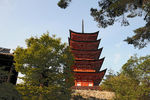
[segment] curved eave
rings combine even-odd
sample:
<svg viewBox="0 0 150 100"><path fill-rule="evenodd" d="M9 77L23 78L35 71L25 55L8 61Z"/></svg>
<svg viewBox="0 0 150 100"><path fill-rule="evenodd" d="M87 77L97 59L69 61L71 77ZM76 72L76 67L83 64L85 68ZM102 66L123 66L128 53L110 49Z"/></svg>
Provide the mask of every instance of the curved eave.
<svg viewBox="0 0 150 100"><path fill-rule="evenodd" d="M98 31L90 33L84 33L72 31L71 28L69 31L71 36L71 33L80 34L86 34L84 35L89 34L89 35L92 34L98 34L100 32Z"/></svg>
<svg viewBox="0 0 150 100"><path fill-rule="evenodd" d="M75 75L75 79L78 80L95 80L99 82L102 80L105 74L107 69L105 69L99 72L89 72L91 73L87 72L74 72Z"/></svg>
<svg viewBox="0 0 150 100"><path fill-rule="evenodd" d="M71 50L71 51L75 58L80 59L94 59L92 60L97 59L99 59L100 56L103 48L101 48L97 50L90 50L86 51L78 50Z"/></svg>
<svg viewBox="0 0 150 100"><path fill-rule="evenodd" d="M13 56L13 54L11 53L0 53L0 55L9 56Z"/></svg>
<svg viewBox="0 0 150 100"><path fill-rule="evenodd" d="M100 71L101 68L103 64L105 58L102 58L102 61L100 65L96 70L96 71Z"/></svg>
<svg viewBox="0 0 150 100"><path fill-rule="evenodd" d="M74 69L80 69L85 70L83 69L91 70L95 70L96 72L100 72L99 71L101 68L104 61L105 57L104 58L97 60L92 61L94 60L75 60L75 62L73 66L71 67ZM79 61L79 62L78 63L78 61ZM81 62L80 63L80 61L81 61ZM83 61L83 62L82 63L82 61Z"/></svg>
<svg viewBox="0 0 150 100"><path fill-rule="evenodd" d="M89 41L87 42L83 41L85 42L81 41L76 41L69 39L69 44L71 49L84 50L97 50L99 46L100 42L100 40L94 41Z"/></svg>
<svg viewBox="0 0 150 100"><path fill-rule="evenodd" d="M83 41L92 41L97 40L98 34L98 32L90 33L83 33L75 32L70 30L70 38L74 40Z"/></svg>
<svg viewBox="0 0 150 100"><path fill-rule="evenodd" d="M0 53L0 58L3 59L13 59L14 58L13 54L9 53Z"/></svg>
<svg viewBox="0 0 150 100"><path fill-rule="evenodd" d="M78 42L84 42L82 43L86 42L89 43L96 42L100 42L102 40L100 39L99 39L95 41L81 41L73 40L70 38L68 38L69 42L71 41Z"/></svg>
<svg viewBox="0 0 150 100"><path fill-rule="evenodd" d="M98 50L103 49L103 47L95 50L82 50L76 49L72 49L70 50L81 51L100 51Z"/></svg>
<svg viewBox="0 0 150 100"><path fill-rule="evenodd" d="M97 60L75 60L78 61L89 61L93 62L100 61L105 59L105 57L102 58Z"/></svg>

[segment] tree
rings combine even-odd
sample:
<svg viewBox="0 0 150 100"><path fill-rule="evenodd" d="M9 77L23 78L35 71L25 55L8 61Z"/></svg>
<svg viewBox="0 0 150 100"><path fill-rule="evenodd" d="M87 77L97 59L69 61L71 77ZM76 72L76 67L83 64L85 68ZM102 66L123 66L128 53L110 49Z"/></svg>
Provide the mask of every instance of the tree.
<svg viewBox="0 0 150 100"><path fill-rule="evenodd" d="M68 45L67 47L65 43L61 43L60 39L59 38L55 38L55 36L50 37L48 33L44 34L39 38L37 37L32 37L26 40L27 48L17 47L17 48L14 52L14 58L15 62L16 70L24 75L23 79L24 83L23 84L19 84L17 89L19 90L25 100L31 100L31 98L34 100L69 100L71 93L71 88L70 88L73 84L73 75L72 75L70 66L73 64L73 57L70 51Z"/></svg>
<svg viewBox="0 0 150 100"><path fill-rule="evenodd" d="M71 1L72 0L61 0L58 2L58 6L61 8L65 9L67 6L68 8L68 6Z"/></svg>
<svg viewBox="0 0 150 100"><path fill-rule="evenodd" d="M23 100L21 98L21 94L17 91L15 86L13 84L4 82L5 83L1 83L0 86L0 100Z"/></svg>
<svg viewBox="0 0 150 100"><path fill-rule="evenodd" d="M132 56L127 62L127 63L123 65L122 70L121 72L116 75L111 74L108 78L106 76L106 78L102 84L102 86L101 86L103 89L115 92L116 96L115 99L118 100L149 100L150 96L150 56L142 57Z"/></svg>
<svg viewBox="0 0 150 100"><path fill-rule="evenodd" d="M93 16L94 20L97 22L99 27L105 28L109 26L109 25L113 25L114 23L118 21L122 23L120 24L123 26L127 26L130 24L128 20L129 18L142 17L145 22L146 22L146 25L143 27L137 28L139 29L134 30L135 35L134 35L131 37L126 37L128 38L124 40L129 44L131 44L135 47L140 49L146 47L146 46L150 41L150 0L98 0L99 8L91 8L91 16ZM60 3L59 1L58 6L62 8L66 8L69 4L72 1L70 0L60 0ZM65 4L67 5L64 5Z"/></svg>
<svg viewBox="0 0 150 100"><path fill-rule="evenodd" d="M138 100L139 95L138 94L139 90L138 92L139 89L138 84L137 82L132 80L130 77L126 77L125 75L121 74L122 75L113 76L108 79L105 80L101 86L101 88L108 91L112 91L115 92L115 98L113 99L118 100Z"/></svg>
<svg viewBox="0 0 150 100"><path fill-rule="evenodd" d="M14 84L9 83L8 79L10 78L8 78L9 72L5 70L7 66L0 66L0 100L21 100L21 94L16 90L16 86L12 85Z"/></svg>
<svg viewBox="0 0 150 100"><path fill-rule="evenodd" d="M141 91L140 89L141 95L141 100L148 100L150 97L150 55L143 57L139 57L139 59L136 55L132 57L127 61L127 63L123 65L122 70L123 68L122 74L126 75L126 76L131 78L139 83L139 87L141 87Z"/></svg>

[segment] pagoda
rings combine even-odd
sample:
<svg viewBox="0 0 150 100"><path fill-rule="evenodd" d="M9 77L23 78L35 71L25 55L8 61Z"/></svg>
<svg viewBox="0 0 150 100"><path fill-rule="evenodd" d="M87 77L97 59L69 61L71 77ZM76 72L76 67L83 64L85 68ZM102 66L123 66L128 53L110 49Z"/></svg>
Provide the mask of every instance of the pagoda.
<svg viewBox="0 0 150 100"><path fill-rule="evenodd" d="M71 51L75 58L75 61L73 66L71 66L73 70L74 76L74 81L75 85L71 88L76 89L83 89L100 90L99 85L104 76L107 69L105 69L101 71L100 70L104 60L104 58L99 59L103 48L98 49L100 43L100 39L97 40L98 35L99 31L98 32L90 33L84 33L83 29L82 32L82 33L72 31L71 29L70 31L70 32L69 44Z"/></svg>
<svg viewBox="0 0 150 100"><path fill-rule="evenodd" d="M4 75L1 71L0 74L0 84L4 82L8 82L14 84L15 85L17 81L18 72L16 72L15 67L13 64L14 62L14 57L12 53L10 53L10 49L5 48L1 48L0 46L0 70L2 70L6 73Z"/></svg>

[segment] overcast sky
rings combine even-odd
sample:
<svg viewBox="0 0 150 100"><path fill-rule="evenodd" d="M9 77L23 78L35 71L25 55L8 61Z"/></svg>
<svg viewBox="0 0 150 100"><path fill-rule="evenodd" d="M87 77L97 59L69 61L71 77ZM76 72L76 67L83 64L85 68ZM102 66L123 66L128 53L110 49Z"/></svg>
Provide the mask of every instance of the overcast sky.
<svg viewBox="0 0 150 100"><path fill-rule="evenodd" d="M134 35L133 30L139 27L144 26L145 22L140 18L136 18L131 21L130 19L131 25L127 27L121 27L119 22L114 25L104 29L100 28L97 27L97 23L94 21L93 17L90 16L90 8L93 7L97 7L97 1L99 0L71 0L73 1L67 9L60 9L57 5L58 0L0 0L0 47L11 48L9 49L14 49L18 46L25 47L25 39L26 39L32 36L40 36L47 31L49 31L50 35L52 34L56 34L56 36L61 38L63 43L64 42L68 42L69 33L69 29L70 29L77 32L81 32L81 23L82 19L84 19L85 27L85 32L89 32L88 33L92 32L99 31L99 34L98 39L102 38L99 48L103 47L103 50L100 58L105 57L105 60L103 64L102 69L108 68L114 70L115 72L120 70L122 65L129 59L129 57L137 53L139 57L140 56L144 56L149 54L150 48L150 44L149 46L145 48L140 50L136 49L131 45L129 45L123 41L127 36L131 36Z"/></svg>

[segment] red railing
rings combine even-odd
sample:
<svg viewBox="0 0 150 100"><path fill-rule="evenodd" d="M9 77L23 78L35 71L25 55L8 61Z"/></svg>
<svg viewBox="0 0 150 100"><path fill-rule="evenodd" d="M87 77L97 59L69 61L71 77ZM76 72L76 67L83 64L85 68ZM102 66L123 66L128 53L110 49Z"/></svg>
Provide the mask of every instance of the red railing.
<svg viewBox="0 0 150 100"><path fill-rule="evenodd" d="M100 87L101 86L73 86L72 89L79 90L101 90Z"/></svg>

